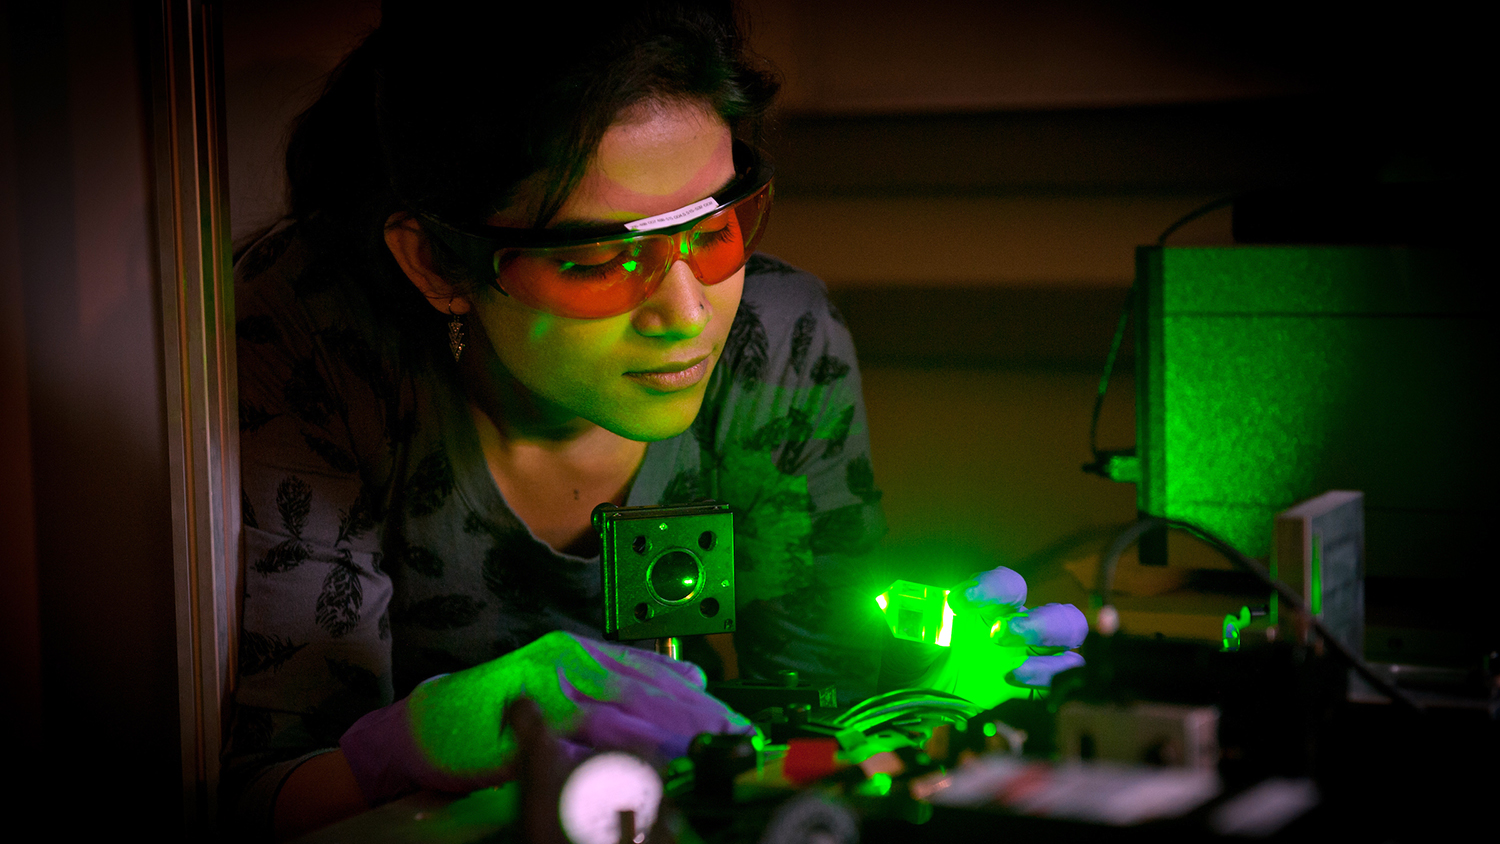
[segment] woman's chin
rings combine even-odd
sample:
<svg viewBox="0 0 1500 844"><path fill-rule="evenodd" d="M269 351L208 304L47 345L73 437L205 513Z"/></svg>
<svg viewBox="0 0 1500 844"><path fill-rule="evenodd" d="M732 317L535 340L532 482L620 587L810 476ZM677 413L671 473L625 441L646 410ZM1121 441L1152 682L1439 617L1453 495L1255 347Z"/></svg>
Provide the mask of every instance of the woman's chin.
<svg viewBox="0 0 1500 844"><path fill-rule="evenodd" d="M687 430L695 420L702 406L704 391L700 388L669 397L658 397L635 412L623 411L606 420L595 420L599 425L622 437L641 442L652 442L664 440L677 436Z"/></svg>

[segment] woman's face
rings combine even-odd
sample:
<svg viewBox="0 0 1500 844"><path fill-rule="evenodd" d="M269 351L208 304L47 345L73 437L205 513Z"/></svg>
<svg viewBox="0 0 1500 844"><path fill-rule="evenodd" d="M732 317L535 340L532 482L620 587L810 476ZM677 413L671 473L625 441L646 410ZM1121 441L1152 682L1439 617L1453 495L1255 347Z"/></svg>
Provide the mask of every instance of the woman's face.
<svg viewBox="0 0 1500 844"><path fill-rule="evenodd" d="M487 288L471 299L476 316L495 353L488 376L514 379L529 395L533 410L553 425L581 418L632 440L656 441L685 431L698 413L711 372L718 361L741 298L744 269L718 284L705 287L681 261L675 263L652 296L627 314L599 319L573 319L546 314ZM713 194L734 179L730 129L715 113L699 105L654 103L633 111L605 133L595 159L552 223L604 224L629 221L672 211ZM491 225L527 226L525 210L517 207L491 217Z"/></svg>

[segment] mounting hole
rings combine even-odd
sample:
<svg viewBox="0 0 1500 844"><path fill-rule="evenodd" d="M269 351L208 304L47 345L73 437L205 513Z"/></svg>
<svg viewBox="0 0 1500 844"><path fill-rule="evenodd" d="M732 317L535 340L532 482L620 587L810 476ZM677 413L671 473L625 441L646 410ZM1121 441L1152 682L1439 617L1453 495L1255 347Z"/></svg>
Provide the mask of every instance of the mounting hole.
<svg viewBox="0 0 1500 844"><path fill-rule="evenodd" d="M634 615L637 620L643 622L649 620L651 614L651 610L647 603L641 602L636 605L634 609Z"/></svg>
<svg viewBox="0 0 1500 844"><path fill-rule="evenodd" d="M699 610L704 617L711 618L719 614L720 606L716 598L709 598L700 603Z"/></svg>
<svg viewBox="0 0 1500 844"><path fill-rule="evenodd" d="M711 531L703 531L698 538L698 543L701 549L705 551L710 551L716 546L716 535Z"/></svg>
<svg viewBox="0 0 1500 844"><path fill-rule="evenodd" d="M650 545L649 541L645 535L637 535L632 542L632 547L635 552L639 554L646 554L650 549Z"/></svg>

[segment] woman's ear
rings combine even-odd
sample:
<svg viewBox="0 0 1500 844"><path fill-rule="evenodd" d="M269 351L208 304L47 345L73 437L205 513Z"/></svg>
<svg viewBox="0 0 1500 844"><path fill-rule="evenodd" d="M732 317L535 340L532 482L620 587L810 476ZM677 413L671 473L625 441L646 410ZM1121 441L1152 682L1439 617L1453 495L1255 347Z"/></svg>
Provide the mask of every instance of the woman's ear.
<svg viewBox="0 0 1500 844"><path fill-rule="evenodd" d="M445 314L461 314L471 310L471 300L458 292L459 288L444 278L434 269L429 241L426 234L410 215L398 212L388 219L384 232L386 245L402 270L434 308Z"/></svg>

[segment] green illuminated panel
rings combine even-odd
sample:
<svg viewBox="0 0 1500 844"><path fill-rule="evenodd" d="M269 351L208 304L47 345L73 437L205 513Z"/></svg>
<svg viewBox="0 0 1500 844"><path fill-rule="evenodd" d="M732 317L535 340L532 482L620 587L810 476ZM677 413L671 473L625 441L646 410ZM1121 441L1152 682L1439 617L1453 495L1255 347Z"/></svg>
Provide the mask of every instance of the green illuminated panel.
<svg viewBox="0 0 1500 844"><path fill-rule="evenodd" d="M1418 556L1431 558L1434 537L1457 536L1464 521L1497 506L1474 455L1487 450L1481 403L1495 386L1493 319L1482 305L1472 273L1451 254L1435 250L1342 247L1236 247L1167 249L1143 248L1138 255L1138 450L1142 462L1137 504L1145 512L1202 523L1254 557L1269 554L1274 513L1330 489L1364 490L1369 514L1371 572L1398 573Z"/></svg>

